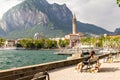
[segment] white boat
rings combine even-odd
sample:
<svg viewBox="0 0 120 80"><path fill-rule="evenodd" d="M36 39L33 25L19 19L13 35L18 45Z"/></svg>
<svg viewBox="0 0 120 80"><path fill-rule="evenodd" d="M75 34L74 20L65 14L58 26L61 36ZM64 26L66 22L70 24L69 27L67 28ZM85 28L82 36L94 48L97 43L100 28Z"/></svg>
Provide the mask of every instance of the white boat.
<svg viewBox="0 0 120 80"><path fill-rule="evenodd" d="M102 54L110 53L114 53L118 52L114 49L110 48L105 48L101 50L97 53L104 53Z"/></svg>
<svg viewBox="0 0 120 80"><path fill-rule="evenodd" d="M62 49L59 51L54 53L56 54L60 55L58 54L63 55L68 55L66 54L70 55L74 53L75 53L76 50L68 49Z"/></svg>
<svg viewBox="0 0 120 80"><path fill-rule="evenodd" d="M80 44L77 44L77 45L71 48L66 48L62 49L59 51L54 54L57 54L66 55L70 55L76 53L81 53L82 51L80 48Z"/></svg>
<svg viewBox="0 0 120 80"><path fill-rule="evenodd" d="M78 53L90 52L93 48L94 50L94 46L92 45L83 45L79 43L80 44L78 44L73 47L69 49L65 48L60 50L61 51L59 51L54 54L60 54L64 55L67 54L65 55Z"/></svg>

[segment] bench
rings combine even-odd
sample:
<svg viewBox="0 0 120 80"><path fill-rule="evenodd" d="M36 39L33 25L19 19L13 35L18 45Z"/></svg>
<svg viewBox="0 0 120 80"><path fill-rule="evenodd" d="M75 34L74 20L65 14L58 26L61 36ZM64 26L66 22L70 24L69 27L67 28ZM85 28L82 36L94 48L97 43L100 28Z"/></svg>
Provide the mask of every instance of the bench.
<svg viewBox="0 0 120 80"><path fill-rule="evenodd" d="M111 53L107 56L109 57L104 58L104 62L108 62L109 63L113 62L113 55Z"/></svg>
<svg viewBox="0 0 120 80"><path fill-rule="evenodd" d="M35 74L33 78L30 80L50 80L49 75L47 72L40 72L36 74Z"/></svg>
<svg viewBox="0 0 120 80"><path fill-rule="evenodd" d="M83 57L88 56L89 56L89 52L82 52L81 56Z"/></svg>
<svg viewBox="0 0 120 80"><path fill-rule="evenodd" d="M117 60L120 56L120 52L116 52L116 54L114 53L115 54L115 58L117 58Z"/></svg>
<svg viewBox="0 0 120 80"><path fill-rule="evenodd" d="M24 74L26 73L19 73L21 74L17 73L19 74L13 74L0 77L0 80L50 80L49 75L46 71L45 72L41 72L33 73L35 72L31 73L30 71L31 74L29 75Z"/></svg>
<svg viewBox="0 0 120 80"><path fill-rule="evenodd" d="M83 70L86 70L86 71L93 68L99 68L97 66L99 63L99 57L95 56L97 57L92 58L94 59L90 59L87 61L83 61L83 63L82 67L80 71L82 72ZM84 66L86 66L86 68L84 69Z"/></svg>

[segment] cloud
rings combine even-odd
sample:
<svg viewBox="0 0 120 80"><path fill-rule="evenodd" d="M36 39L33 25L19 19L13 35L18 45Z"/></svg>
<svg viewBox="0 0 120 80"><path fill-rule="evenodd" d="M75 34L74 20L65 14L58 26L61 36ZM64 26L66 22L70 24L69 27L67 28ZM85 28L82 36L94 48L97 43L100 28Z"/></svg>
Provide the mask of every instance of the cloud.
<svg viewBox="0 0 120 80"><path fill-rule="evenodd" d="M23 0L0 0L0 19L4 13L9 9L22 1Z"/></svg>
<svg viewBox="0 0 120 80"><path fill-rule="evenodd" d="M48 2L53 3L55 2L61 4L66 3L68 7L72 10L72 12L76 13L77 19L82 22L87 23L89 23L97 25L101 27L110 31L114 31L117 27L120 27L120 9L117 5L115 1L116 0L47 0Z"/></svg>
<svg viewBox="0 0 120 80"><path fill-rule="evenodd" d="M78 20L85 23L89 23L97 25L101 27L110 31L114 31L116 27L117 28L120 27L120 9L117 5L115 1L116 0L47 0L48 2L53 3L57 3L62 4L66 3L67 5L73 13L76 13L77 19ZM17 4L18 4L22 1L24 0L0 0L0 19L3 14L4 13L9 9Z"/></svg>

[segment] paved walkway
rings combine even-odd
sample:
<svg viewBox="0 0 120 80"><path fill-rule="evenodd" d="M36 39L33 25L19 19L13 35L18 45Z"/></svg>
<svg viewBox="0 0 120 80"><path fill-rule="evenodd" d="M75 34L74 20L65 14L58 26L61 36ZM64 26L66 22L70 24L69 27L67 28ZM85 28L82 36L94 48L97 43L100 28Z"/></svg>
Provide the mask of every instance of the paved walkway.
<svg viewBox="0 0 120 80"><path fill-rule="evenodd" d="M113 63L103 63L103 61L99 61L102 63L100 69L101 70L97 73L92 73L86 72L80 73L82 72L76 72L74 68L76 67L74 66L72 66L59 69L54 70L50 72L49 71L50 76L50 80L120 80L120 59L115 59Z"/></svg>

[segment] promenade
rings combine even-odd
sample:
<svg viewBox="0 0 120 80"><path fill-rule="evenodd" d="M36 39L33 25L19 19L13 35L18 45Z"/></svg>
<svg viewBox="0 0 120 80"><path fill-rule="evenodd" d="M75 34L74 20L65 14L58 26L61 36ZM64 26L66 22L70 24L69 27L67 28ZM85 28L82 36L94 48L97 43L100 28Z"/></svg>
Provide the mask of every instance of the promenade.
<svg viewBox="0 0 120 80"><path fill-rule="evenodd" d="M82 72L83 73L79 72L76 72L75 69L76 65L68 67L61 68L59 69L53 70L49 72L50 76L50 80L120 80L120 58L118 59L113 59L115 60L111 63L103 63L103 60L100 60L100 63L102 63L100 69L100 71L96 73Z"/></svg>

